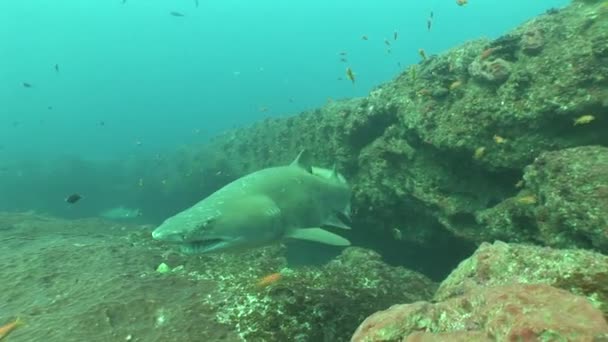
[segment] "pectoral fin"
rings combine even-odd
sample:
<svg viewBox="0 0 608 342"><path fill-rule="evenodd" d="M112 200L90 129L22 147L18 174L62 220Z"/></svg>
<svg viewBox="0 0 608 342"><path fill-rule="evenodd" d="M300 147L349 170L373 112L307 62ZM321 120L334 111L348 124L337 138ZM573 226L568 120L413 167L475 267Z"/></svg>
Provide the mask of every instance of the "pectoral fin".
<svg viewBox="0 0 608 342"><path fill-rule="evenodd" d="M320 228L306 228L304 229L293 229L289 231L286 235L286 237L291 238L312 241L330 245L339 246L350 246L350 241L340 236Z"/></svg>
<svg viewBox="0 0 608 342"><path fill-rule="evenodd" d="M345 229L350 229L352 228L340 220L341 219L334 215L332 215L323 222L324 224L325 225L338 228Z"/></svg>

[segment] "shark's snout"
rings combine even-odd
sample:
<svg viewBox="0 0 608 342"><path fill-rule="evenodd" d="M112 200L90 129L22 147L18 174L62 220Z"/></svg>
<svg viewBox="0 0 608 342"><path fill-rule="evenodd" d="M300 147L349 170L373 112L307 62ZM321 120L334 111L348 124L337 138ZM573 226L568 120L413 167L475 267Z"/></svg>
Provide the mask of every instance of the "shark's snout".
<svg viewBox="0 0 608 342"><path fill-rule="evenodd" d="M173 242L182 242L185 240L185 236L182 233L166 231L160 228L158 228L152 232L152 235L153 239L162 241Z"/></svg>

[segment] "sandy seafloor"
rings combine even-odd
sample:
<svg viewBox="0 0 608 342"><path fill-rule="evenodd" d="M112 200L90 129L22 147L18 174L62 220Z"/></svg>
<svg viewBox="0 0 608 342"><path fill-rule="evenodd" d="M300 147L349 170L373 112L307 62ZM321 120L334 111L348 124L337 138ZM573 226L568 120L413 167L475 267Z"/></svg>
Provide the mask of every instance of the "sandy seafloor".
<svg viewBox="0 0 608 342"><path fill-rule="evenodd" d="M33 213L0 214L0 259L2 263L0 301L0 325L19 317L26 323L7 337L3 342L68 341L236 341L240 340L230 328L216 321L214 309L200 299L204 296L218 296L216 283L190 280L186 277L167 277L154 271L156 266L163 261L163 247L145 239L153 227L122 224L95 219L70 221L51 218ZM203 264L190 266L203 268Z"/></svg>

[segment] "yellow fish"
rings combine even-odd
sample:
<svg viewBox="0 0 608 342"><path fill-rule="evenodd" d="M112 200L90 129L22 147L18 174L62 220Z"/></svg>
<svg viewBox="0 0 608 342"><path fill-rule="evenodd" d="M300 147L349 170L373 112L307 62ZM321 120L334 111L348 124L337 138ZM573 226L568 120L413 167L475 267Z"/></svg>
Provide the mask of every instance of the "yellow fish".
<svg viewBox="0 0 608 342"><path fill-rule="evenodd" d="M504 138L498 135L494 135L493 138L494 141L498 144L502 144L507 142L507 139Z"/></svg>
<svg viewBox="0 0 608 342"><path fill-rule="evenodd" d="M478 160L482 158L484 158L483 157L485 153L485 147L479 147L474 151L473 158Z"/></svg>
<svg viewBox="0 0 608 342"><path fill-rule="evenodd" d="M517 198L517 202L524 205L532 205L537 203L537 199L536 196L532 195L525 195L527 196L519 197Z"/></svg>
<svg viewBox="0 0 608 342"><path fill-rule="evenodd" d="M15 329L20 326L24 323L18 318L14 321L6 324L0 327L0 340L1 340L9 334Z"/></svg>
<svg viewBox="0 0 608 342"><path fill-rule="evenodd" d="M574 120L574 126L580 125L587 124L595 120L595 117L592 115L584 115L579 117Z"/></svg>

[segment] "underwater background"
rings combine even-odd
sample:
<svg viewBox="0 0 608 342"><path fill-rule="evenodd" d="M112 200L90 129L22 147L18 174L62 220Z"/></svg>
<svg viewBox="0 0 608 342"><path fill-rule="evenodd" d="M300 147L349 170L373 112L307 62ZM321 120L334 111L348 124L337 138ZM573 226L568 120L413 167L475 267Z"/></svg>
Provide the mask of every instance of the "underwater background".
<svg viewBox="0 0 608 342"><path fill-rule="evenodd" d="M269 0L254 1L200 1L198 8L194 0L164 1L50 1L3 1L0 5L0 50L2 54L0 95L3 103L0 132L3 159L41 160L70 155L92 160L120 158L173 151L179 145L200 143L226 129L251 123L267 117L286 116L324 104L327 99L363 96L373 87L389 80L409 65L419 61L418 49L424 48L428 54L438 53L472 38L496 37L529 18L550 8L567 4L566 0L531 1L514 4L506 1L485 1L466 8L455 6L452 1L297 1L287 3ZM358 73L356 86L342 79L347 65ZM392 40L395 30L399 35L388 54L384 39ZM348 52L348 64L339 61L341 51ZM434 15L431 31L427 30L427 20L432 11ZM182 13L183 17L171 16L170 12ZM24 81L32 88L23 88Z"/></svg>
<svg viewBox="0 0 608 342"><path fill-rule="evenodd" d="M142 210L142 220L155 223L197 201L205 192L184 182L184 173L196 178L193 167L175 165L181 154L194 152L198 146L224 131L272 117L285 117L323 105L327 100L362 96L419 60L419 48L431 55L474 38L498 36L519 23L552 7L564 5L568 1L548 0L515 5L504 1L487 1L463 8L450 1L407 2L401 1L300 1L285 3L269 0L251 2L235 1L112 1L86 2L76 1L1 2L0 7L0 50L2 54L0 94L3 104L0 129L0 208L7 210L34 210L69 217L90 217L108 209L123 206ZM69 206L62 200L74 192L87 198L76 207ZM344 74L346 66L355 71L357 79L353 85ZM163 191L167 182L180 183L186 189Z"/></svg>
<svg viewBox="0 0 608 342"><path fill-rule="evenodd" d="M167 0L63 1L0 1L0 257L17 266L7 274L0 303L0 324L23 316L28 325L16 330L9 341L94 341L376 341L395 340L425 332L473 331L470 341L527 337L573 341L608 336L608 257L608 81L608 3L596 0L480 1L473 0L385 1ZM354 245L346 249L311 242L290 240L284 245L253 250L245 258L228 254L185 256L150 237L152 229L235 179L266 167L290 164L303 149L311 153L313 166L336 168L352 186L352 230L338 232ZM484 308L449 301L474 295L496 304L510 294L509 305L525 307L538 300L552 314L572 302L572 319L556 318L547 326L529 329L524 316L514 314L511 327L464 317L485 317ZM399 326L402 335L386 340L376 320ZM454 318L458 323L420 318L438 316L435 311L470 312ZM406 306L384 311L394 304L420 301L439 303L437 308ZM421 320L398 321L404 311ZM58 329L68 320L72 335Z"/></svg>

